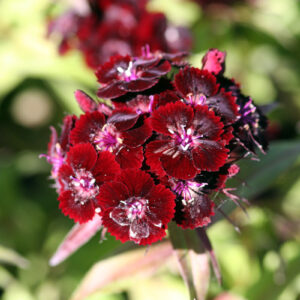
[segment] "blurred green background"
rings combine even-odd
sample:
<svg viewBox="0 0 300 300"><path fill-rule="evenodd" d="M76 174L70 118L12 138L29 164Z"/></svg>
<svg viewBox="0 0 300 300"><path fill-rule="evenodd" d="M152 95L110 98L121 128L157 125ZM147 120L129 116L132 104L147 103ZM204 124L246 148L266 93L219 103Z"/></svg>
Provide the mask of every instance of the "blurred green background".
<svg viewBox="0 0 300 300"><path fill-rule="evenodd" d="M49 126L53 124L58 128L63 116L69 113L80 113L72 94L78 88L94 92L97 87L93 73L87 69L79 53L74 51L63 57L59 57L56 49L57 41L46 39L46 21L52 0L0 0L0 204L0 298L6 300L53 300L68 299L85 274L96 261L113 255L125 247L110 237L99 245L99 234L65 262L54 268L48 267L48 261L65 235L73 225L72 221L62 215L58 209L57 196L48 178L50 167L44 159L38 159L39 153L45 153L49 137ZM232 6L212 6L204 11L196 3L183 0L152 0L148 9L163 11L172 22L190 27L195 40L190 61L196 66L200 66L203 54L209 48L216 47L227 52L226 76L237 78L246 94L251 95L257 104L264 105L277 102L278 106L269 115L270 120L269 135L271 139L299 142L300 132L300 0L258 0L251 4L246 1ZM271 182L262 180L259 192L251 196L252 205L248 210L249 218L239 208L230 216L240 227L242 233L238 234L228 222L223 220L212 226L208 231L220 263L224 281L221 287L212 275L207 299L213 299L226 291L239 299L260 300L268 299L289 300L300 299L300 152L281 174L271 177ZM110 300L187 299L187 292L179 275L173 268L162 268L155 276L115 287L109 287L88 299ZM284 161L288 154L276 155L276 161ZM256 188L245 184L243 190ZM60 2L57 11L65 6Z"/></svg>

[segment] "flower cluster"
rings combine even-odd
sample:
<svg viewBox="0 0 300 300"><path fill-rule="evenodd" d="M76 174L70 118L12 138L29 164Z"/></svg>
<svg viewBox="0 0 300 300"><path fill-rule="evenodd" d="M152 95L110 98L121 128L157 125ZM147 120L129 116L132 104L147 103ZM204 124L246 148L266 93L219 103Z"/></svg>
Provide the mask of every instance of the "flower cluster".
<svg viewBox="0 0 300 300"><path fill-rule="evenodd" d="M147 53L139 57L124 56L116 55L97 69L96 74L100 87L96 95L107 103L96 101L80 90L75 92L75 97L83 112L79 118L72 116L65 117L60 138L53 128L47 156L48 162L52 164L52 177L59 195L59 206L63 213L77 222L82 223L89 221L97 214L102 218L103 225L110 233L123 242L130 240L140 244L150 244L165 236L168 224L172 219L183 228L194 228L210 224L215 205L212 195L218 192L237 200L226 188L226 180L238 173L240 168L234 162L248 155L255 155L257 148L264 152L267 146L264 136L267 121L250 97L243 95L238 84L224 76L225 62L225 53L211 48L203 58L201 69L192 67L184 61L184 54Z"/></svg>
<svg viewBox="0 0 300 300"><path fill-rule="evenodd" d="M59 34L61 41L59 47L59 51L62 55L72 49L79 49L83 55L88 66L94 69L100 64L105 62L111 56L115 54L128 55L140 55L141 49L145 44L149 44L153 51L159 50L167 52L187 51L190 50L192 41L189 31L183 27L178 27L170 24L163 13L153 12L149 12L146 7L148 0L142 0L136 1L128 0L85 0L86 6L82 7L75 7L70 9L59 17L50 21L48 30L50 34Z"/></svg>

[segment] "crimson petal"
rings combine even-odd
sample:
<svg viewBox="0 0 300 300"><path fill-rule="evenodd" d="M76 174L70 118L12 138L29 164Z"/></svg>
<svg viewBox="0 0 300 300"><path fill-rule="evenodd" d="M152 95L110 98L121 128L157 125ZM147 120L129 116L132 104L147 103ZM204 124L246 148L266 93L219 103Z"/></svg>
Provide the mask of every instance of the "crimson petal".
<svg viewBox="0 0 300 300"><path fill-rule="evenodd" d="M131 147L137 147L142 145L152 134L152 129L148 122L145 122L143 125L137 128L127 131L122 134L122 138L124 139L123 143Z"/></svg>
<svg viewBox="0 0 300 300"><path fill-rule="evenodd" d="M74 94L77 101L80 107L83 112L91 112L96 111L98 106L96 102L89 96L84 92L80 90L76 90Z"/></svg>
<svg viewBox="0 0 300 300"><path fill-rule="evenodd" d="M143 158L144 160L143 153L143 149L142 147L132 148L126 146L122 146L122 148L118 150L117 149L116 157L116 161L121 165L119 166L123 169L128 168L139 168L142 166Z"/></svg>
<svg viewBox="0 0 300 300"><path fill-rule="evenodd" d="M212 171L216 171L226 163L226 158L227 160L229 150L225 148L221 142L205 140L202 140L197 148L192 149L192 154L195 166L200 170Z"/></svg>
<svg viewBox="0 0 300 300"><path fill-rule="evenodd" d="M91 200L87 201L83 204L80 203L75 200L74 196L71 191L63 191L65 192L61 193L58 199L59 203L59 208L62 210L63 214L74 220L75 222L84 223L92 219L95 213L95 206L93 201Z"/></svg>

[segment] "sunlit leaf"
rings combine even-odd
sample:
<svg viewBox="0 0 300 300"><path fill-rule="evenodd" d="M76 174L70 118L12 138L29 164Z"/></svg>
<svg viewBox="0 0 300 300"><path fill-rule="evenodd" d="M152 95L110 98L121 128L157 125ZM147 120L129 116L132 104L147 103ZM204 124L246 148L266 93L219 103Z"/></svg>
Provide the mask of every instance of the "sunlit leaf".
<svg viewBox="0 0 300 300"><path fill-rule="evenodd" d="M28 260L24 258L15 251L14 250L0 245L0 263L14 265L21 268L26 268L29 264Z"/></svg>
<svg viewBox="0 0 300 300"><path fill-rule="evenodd" d="M146 253L144 247L137 250L130 251L99 262L93 266L91 270L86 275L72 297L71 300L81 300L111 283L115 283L119 281L141 275L157 269L172 255L172 248L170 243L164 242L150 247Z"/></svg>
<svg viewBox="0 0 300 300"><path fill-rule="evenodd" d="M50 260L49 263L51 266L55 266L59 264L67 258L73 253L90 240L100 229L102 225L102 221L100 217L96 214L94 218L88 222L82 224L76 223L60 245L55 253Z"/></svg>

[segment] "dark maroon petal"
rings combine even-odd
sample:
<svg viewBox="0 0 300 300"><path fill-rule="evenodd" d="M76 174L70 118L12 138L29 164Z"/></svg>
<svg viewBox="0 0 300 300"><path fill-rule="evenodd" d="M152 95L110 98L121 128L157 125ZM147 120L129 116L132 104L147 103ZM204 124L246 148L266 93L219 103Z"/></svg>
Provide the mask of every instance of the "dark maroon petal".
<svg viewBox="0 0 300 300"><path fill-rule="evenodd" d="M115 55L110 58L110 60L97 69L96 73L95 73L99 83L105 84L109 84L114 80L118 80L119 78L118 68L122 68L123 70L127 70L130 60L131 62L131 57L127 55L128 56Z"/></svg>
<svg viewBox="0 0 300 300"><path fill-rule="evenodd" d="M124 139L123 143L131 147L137 147L142 145L152 134L152 129L148 122L145 122L143 125L137 128L124 132L122 135L123 141Z"/></svg>
<svg viewBox="0 0 300 300"><path fill-rule="evenodd" d="M218 86L216 83L216 78L210 73L208 71L190 67L186 67L178 73L175 77L174 84L176 88L184 98L188 98L188 95L199 95L203 94L207 97L214 95L218 90Z"/></svg>
<svg viewBox="0 0 300 300"><path fill-rule="evenodd" d="M106 181L110 181L113 180L120 171L120 167L118 163L116 162L115 157L113 154L107 151L103 151L99 153L97 161L94 168L92 172L94 177L95 178L98 185Z"/></svg>
<svg viewBox="0 0 300 300"><path fill-rule="evenodd" d="M126 91L127 92L136 92L143 91L150 88L156 84L159 80L158 78L154 78L148 79L141 78L134 80L122 83L123 84L119 87L122 89Z"/></svg>
<svg viewBox="0 0 300 300"><path fill-rule="evenodd" d="M226 52L219 51L218 49L210 49L205 55L202 60L202 69L207 71L216 75L223 74L225 70L225 64Z"/></svg>
<svg viewBox="0 0 300 300"><path fill-rule="evenodd" d="M133 110L129 108L122 108L114 111L113 111L112 115L108 118L107 123L109 123L114 124L117 129L117 130L124 131L129 129L133 127L137 121L139 117L139 115Z"/></svg>
<svg viewBox="0 0 300 300"><path fill-rule="evenodd" d="M216 116L214 112L209 110L207 106L203 105L204 106L197 106L196 105L194 114L193 127L195 131L194 135L202 135L201 139L215 140L219 140L221 135L223 132L223 126L224 126L222 122L220 122L220 117Z"/></svg>
<svg viewBox="0 0 300 300"><path fill-rule="evenodd" d="M191 107L179 101L175 103L170 103L163 106L154 111L150 119L153 129L158 132L163 134L172 136L172 131L175 132L179 130L183 127L185 128L189 128L193 119L194 115L192 107Z"/></svg>
<svg viewBox="0 0 300 300"><path fill-rule="evenodd" d="M70 184L72 180L72 176L74 176L74 172L72 168L69 165L65 164L60 167L58 175L60 185L63 190L68 190L69 188L69 184Z"/></svg>
<svg viewBox="0 0 300 300"><path fill-rule="evenodd" d="M124 104L133 109L138 113L147 113L151 111L151 96L143 95L138 95L137 97L125 103L127 104Z"/></svg>
<svg viewBox="0 0 300 300"><path fill-rule="evenodd" d="M84 223L92 219L95 213L95 206L93 201L91 200L87 201L83 204L79 203L81 202L76 202L76 201L71 191L66 191L62 193L61 193L58 199L59 203L59 208L62 210L63 214L74 220L75 222Z"/></svg>
<svg viewBox="0 0 300 300"><path fill-rule="evenodd" d="M151 212L165 225L167 225L172 219L174 215L175 203L175 194L173 193L163 185L161 184L154 186L154 187L150 192L147 198L149 201L149 207ZM153 218L150 214L149 218L150 220Z"/></svg>
<svg viewBox="0 0 300 300"><path fill-rule="evenodd" d="M218 115L224 120L224 124L230 124L236 121L239 115L238 110L238 106L236 103L236 97L233 96L231 92L227 92L222 88L219 93L213 96L206 99L206 104L207 102L208 106L213 108L217 115Z"/></svg>
<svg viewBox="0 0 300 300"><path fill-rule="evenodd" d="M142 166L143 158L144 160L143 153L143 148L141 147L135 148L131 148L126 146L122 146L122 148L116 151L116 161L121 165L119 166L123 169L128 168L139 168Z"/></svg>
<svg viewBox="0 0 300 300"><path fill-rule="evenodd" d="M101 131L103 126L105 123L105 118L103 114L97 111L96 112L88 113L81 115L80 119L76 122L75 128L71 131L70 138L72 144L82 143L89 142L93 142L93 139L97 132Z"/></svg>
<svg viewBox="0 0 300 300"><path fill-rule="evenodd" d="M164 63L159 64L159 65L146 70L142 73L142 77L145 78L150 78L159 77L164 75L170 71L171 69L171 64L167 61L162 62Z"/></svg>
<svg viewBox="0 0 300 300"><path fill-rule="evenodd" d="M84 92L80 90L76 90L74 94L77 101L80 107L83 112L92 112L97 110L98 104L89 96Z"/></svg>
<svg viewBox="0 0 300 300"><path fill-rule="evenodd" d="M181 208L182 212L177 215L181 216L175 218L177 224L185 229L189 228L192 229L208 225L211 221L210 217L214 215L214 211L213 210L214 204L207 195L204 194L194 197L193 201L187 203Z"/></svg>
<svg viewBox="0 0 300 300"><path fill-rule="evenodd" d="M102 211L109 208L117 206L120 202L120 201L128 199L130 196L128 189L123 183L119 182L111 181L113 182L107 182L103 184L100 188L99 193L97 196L97 202L100 207Z"/></svg>
<svg viewBox="0 0 300 300"><path fill-rule="evenodd" d="M166 151L162 155L160 159L163 167L167 174L178 179L184 179L184 180L193 178L197 175L197 170L194 165L192 157L189 152L185 151L185 152L181 151L178 147L170 147L170 149Z"/></svg>
<svg viewBox="0 0 300 300"><path fill-rule="evenodd" d="M61 147L65 152L68 151L70 144L70 131L74 128L77 117L73 115L68 115L64 118L61 134L59 139L59 143Z"/></svg>
<svg viewBox="0 0 300 300"><path fill-rule="evenodd" d="M146 147L145 155L147 164L150 168L153 173L154 171L157 175L164 176L166 175L166 173L162 167L161 163L160 158L163 152L168 149L168 142L164 141L151 141Z"/></svg>
<svg viewBox="0 0 300 300"><path fill-rule="evenodd" d="M226 163L226 158L227 160L229 150L225 148L221 142L213 141L203 140L198 147L193 149L192 152L195 167L202 171L202 170L211 171L216 171Z"/></svg>
<svg viewBox="0 0 300 300"><path fill-rule="evenodd" d="M223 133L221 137L221 139L225 146L229 144L230 141L234 138L233 131L233 127L229 126L228 128L227 126Z"/></svg>
<svg viewBox="0 0 300 300"><path fill-rule="evenodd" d="M127 90L126 89L122 89L122 84L124 84L120 81L115 81L111 83L98 89L97 94L98 97L100 98L109 99L113 99L126 94L127 92Z"/></svg>
<svg viewBox="0 0 300 300"><path fill-rule="evenodd" d="M125 169L127 170L122 170L116 181L122 182L123 184L127 186L130 196L143 197L147 197L148 194L154 186L154 184L153 180L150 175L145 172L138 169Z"/></svg>
<svg viewBox="0 0 300 300"><path fill-rule="evenodd" d="M75 169L81 169L83 168L87 170L91 170L94 166L97 160L97 155L96 151L93 146L89 143L84 143L82 144L78 144L70 148L70 150L67 156L67 163Z"/></svg>
<svg viewBox="0 0 300 300"><path fill-rule="evenodd" d="M175 92L171 90L168 90L154 96L153 104L152 106L153 110L159 108L159 107L167 104L168 103L172 103L176 102L181 99L180 98Z"/></svg>

